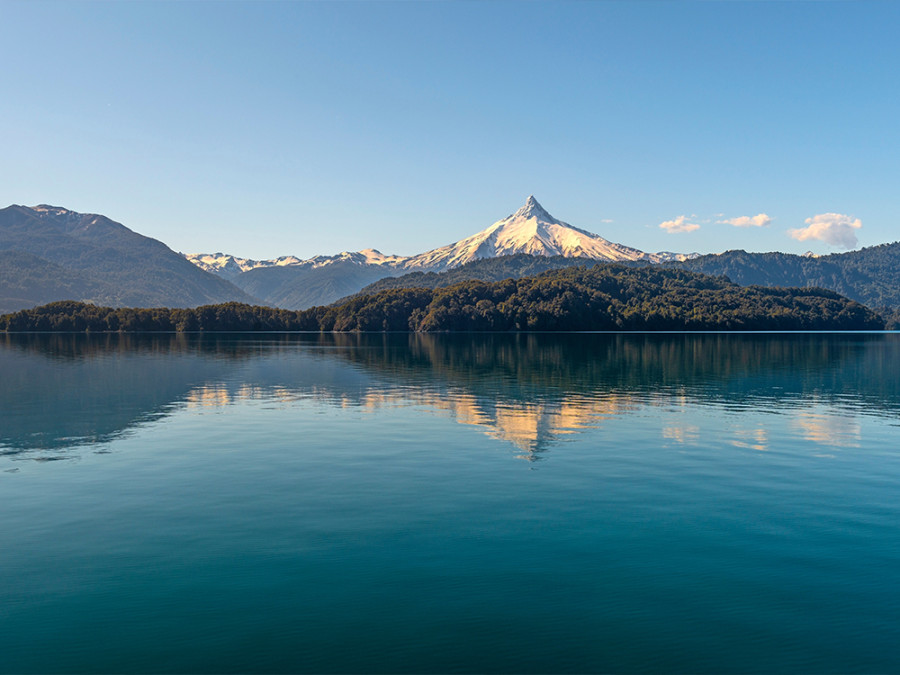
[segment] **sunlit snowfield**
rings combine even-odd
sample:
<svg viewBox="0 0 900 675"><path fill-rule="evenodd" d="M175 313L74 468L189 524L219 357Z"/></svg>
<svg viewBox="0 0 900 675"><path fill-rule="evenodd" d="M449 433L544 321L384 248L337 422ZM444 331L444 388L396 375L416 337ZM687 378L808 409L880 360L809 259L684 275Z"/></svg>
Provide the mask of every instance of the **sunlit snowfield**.
<svg viewBox="0 0 900 675"><path fill-rule="evenodd" d="M0 336L0 670L7 672L900 672L900 335L717 335L320 336L227 334L214 336Z"/></svg>

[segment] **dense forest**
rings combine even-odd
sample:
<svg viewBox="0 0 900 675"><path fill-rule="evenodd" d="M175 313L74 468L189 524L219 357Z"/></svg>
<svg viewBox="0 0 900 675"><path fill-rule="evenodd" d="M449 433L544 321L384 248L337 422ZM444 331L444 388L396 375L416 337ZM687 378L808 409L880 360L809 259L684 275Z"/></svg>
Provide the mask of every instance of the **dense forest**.
<svg viewBox="0 0 900 675"><path fill-rule="evenodd" d="M57 302L0 317L0 330L11 331L318 331L448 331L709 330L848 330L883 329L884 321L869 309L832 291L817 289L741 287L723 278L659 267L631 268L607 265L547 271L537 276L493 282L468 281L441 288L403 288L356 297L339 305L294 311L231 303L187 309L106 308L72 301Z"/></svg>
<svg viewBox="0 0 900 675"><path fill-rule="evenodd" d="M465 281L476 280L490 282L514 278L533 276L551 270L582 266L606 265L612 263L582 258L569 258L561 256L543 256L524 254L515 254L475 260L455 268L439 272L413 272L397 277L384 277L370 284L353 295L339 300L335 304L340 304L354 297L373 294L384 290L404 288L436 288L454 285ZM629 263L634 266L642 266L647 263Z"/></svg>
<svg viewBox="0 0 900 675"><path fill-rule="evenodd" d="M679 268L712 275L723 275L738 284L751 285L793 287L819 287L833 290L878 311L894 327L900 317L900 277L896 274L900 264L900 241L843 253L817 257L800 256L782 253L750 253L740 250L703 256L680 263L668 263Z"/></svg>
<svg viewBox="0 0 900 675"><path fill-rule="evenodd" d="M741 286L792 287L814 287L832 290L874 309L885 319L889 328L900 328L900 277L895 273L900 266L900 242L870 247L851 252L814 257L780 253L750 253L739 250L704 256L681 262L664 263L664 267L686 270L714 276L724 276ZM607 265L611 263L573 258L552 257L546 258L522 254L478 260L445 272L416 272L399 277L382 279L362 289L357 295L366 295L389 289L417 287L438 288L467 280L496 281L512 277L528 276L547 270L583 265ZM649 263L626 263L631 266L643 266Z"/></svg>

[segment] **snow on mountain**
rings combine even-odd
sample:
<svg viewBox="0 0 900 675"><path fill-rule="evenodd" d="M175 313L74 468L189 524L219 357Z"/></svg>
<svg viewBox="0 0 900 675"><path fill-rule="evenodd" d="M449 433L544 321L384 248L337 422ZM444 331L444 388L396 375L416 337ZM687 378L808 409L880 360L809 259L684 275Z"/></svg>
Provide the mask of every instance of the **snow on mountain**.
<svg viewBox="0 0 900 675"><path fill-rule="evenodd" d="M658 252L654 255L659 258L659 262L682 262L699 257L702 254L694 252L685 254L686 253L677 253L665 251L661 252Z"/></svg>
<svg viewBox="0 0 900 675"><path fill-rule="evenodd" d="M362 265L376 265L399 266L408 259L402 256L386 255L375 249L365 249L358 252L342 252L333 256L315 256L301 264L312 264L313 267L319 267L337 262L342 262L347 261Z"/></svg>
<svg viewBox="0 0 900 675"><path fill-rule="evenodd" d="M574 227L551 216L532 195L518 211L478 233L455 243L413 257L404 262L404 267L410 269L453 268L480 258L488 258L520 253L545 256L584 257L595 260L618 261L644 260L651 262L660 262L660 257L619 244L611 242L593 233Z"/></svg>
<svg viewBox="0 0 900 675"><path fill-rule="evenodd" d="M252 260L219 253L211 254L185 254L187 259L206 270L230 278L252 269L291 266L318 268L339 262L348 262L360 265L375 265L394 270L436 270L453 268L480 258L490 258L521 253L544 256L582 257L593 260L617 262L638 260L656 263L688 260L698 255L666 252L652 254L609 241L591 232L574 227L553 217L537 201L532 194L521 209L506 218L496 222L486 229L460 241L410 257L385 255L374 249L367 249L357 252L344 252L330 256L321 255L305 260L292 256L285 256L271 260Z"/></svg>
<svg viewBox="0 0 900 675"><path fill-rule="evenodd" d="M374 249L366 249L358 252L343 252L331 256L319 255L305 260L289 255L267 260L255 260L247 258L241 258L219 252L210 254L199 253L183 255L191 262L205 270L225 277L232 278L243 272L259 268L282 267L305 267L318 268L338 262L349 262L361 265L384 265L393 266L403 262L406 257L386 255Z"/></svg>
<svg viewBox="0 0 900 675"><path fill-rule="evenodd" d="M219 252L210 254L197 253L193 254L183 254L190 262L207 271L226 277L233 277L243 272L260 267L271 267L300 264L304 262L294 256L283 256L276 259L259 261L246 258L239 258L231 255Z"/></svg>

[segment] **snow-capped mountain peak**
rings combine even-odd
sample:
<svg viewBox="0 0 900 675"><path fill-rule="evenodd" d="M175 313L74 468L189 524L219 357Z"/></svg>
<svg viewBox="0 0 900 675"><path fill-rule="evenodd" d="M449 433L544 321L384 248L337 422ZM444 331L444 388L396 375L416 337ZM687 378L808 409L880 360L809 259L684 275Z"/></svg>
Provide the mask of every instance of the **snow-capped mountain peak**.
<svg viewBox="0 0 900 675"><path fill-rule="evenodd" d="M483 231L457 242L410 258L404 266L408 268L430 268L455 267L477 259L521 253L546 256L582 257L596 260L619 261L645 260L655 262L659 261L654 255L611 242L591 232L577 228L555 218L531 195L520 209L506 218L495 223Z"/></svg>
<svg viewBox="0 0 900 675"><path fill-rule="evenodd" d="M190 254L187 258L204 269L228 277L234 277L243 272L262 267L294 267L317 268L338 263L381 267L387 274L402 273L407 270L440 270L456 267L477 259L519 254L573 257L609 262L642 261L657 263L673 260L683 260L697 255L669 253L651 254L607 240L589 231L575 227L553 216L530 194L523 206L507 217L494 223L482 231L454 243L410 257L385 255L374 249L351 252L344 251L335 255L320 255L304 260L291 255L272 260L249 260L221 254Z"/></svg>
<svg viewBox="0 0 900 675"><path fill-rule="evenodd" d="M508 218L523 218L527 219L532 218L548 221L553 221L553 217L543 208L533 195L529 195L524 205Z"/></svg>
<svg viewBox="0 0 900 675"><path fill-rule="evenodd" d="M282 267L307 267L316 268L337 263L350 263L358 265L382 265L389 267L401 264L407 259L401 256L386 255L375 249L365 249L358 252L344 251L335 255L318 255L308 259L303 259L290 255L268 260L255 260L247 258L241 258L219 252L210 254L202 253L182 254L191 262L205 270L227 278L234 278L243 272L259 268Z"/></svg>

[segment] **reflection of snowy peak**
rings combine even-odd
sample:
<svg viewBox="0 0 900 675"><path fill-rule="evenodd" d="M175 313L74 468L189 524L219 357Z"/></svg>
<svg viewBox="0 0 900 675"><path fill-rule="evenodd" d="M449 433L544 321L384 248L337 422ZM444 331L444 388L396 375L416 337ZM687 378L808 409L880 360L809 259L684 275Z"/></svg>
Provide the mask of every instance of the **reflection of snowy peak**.
<svg viewBox="0 0 900 675"><path fill-rule="evenodd" d="M520 253L545 256L581 257L597 260L622 261L644 260L651 262L659 262L657 256L611 242L587 231L576 228L553 217L540 205L534 197L530 196L523 207L508 217L495 223L481 232L455 243L412 257L403 265L408 268L438 268L455 267L482 258L489 258Z"/></svg>

